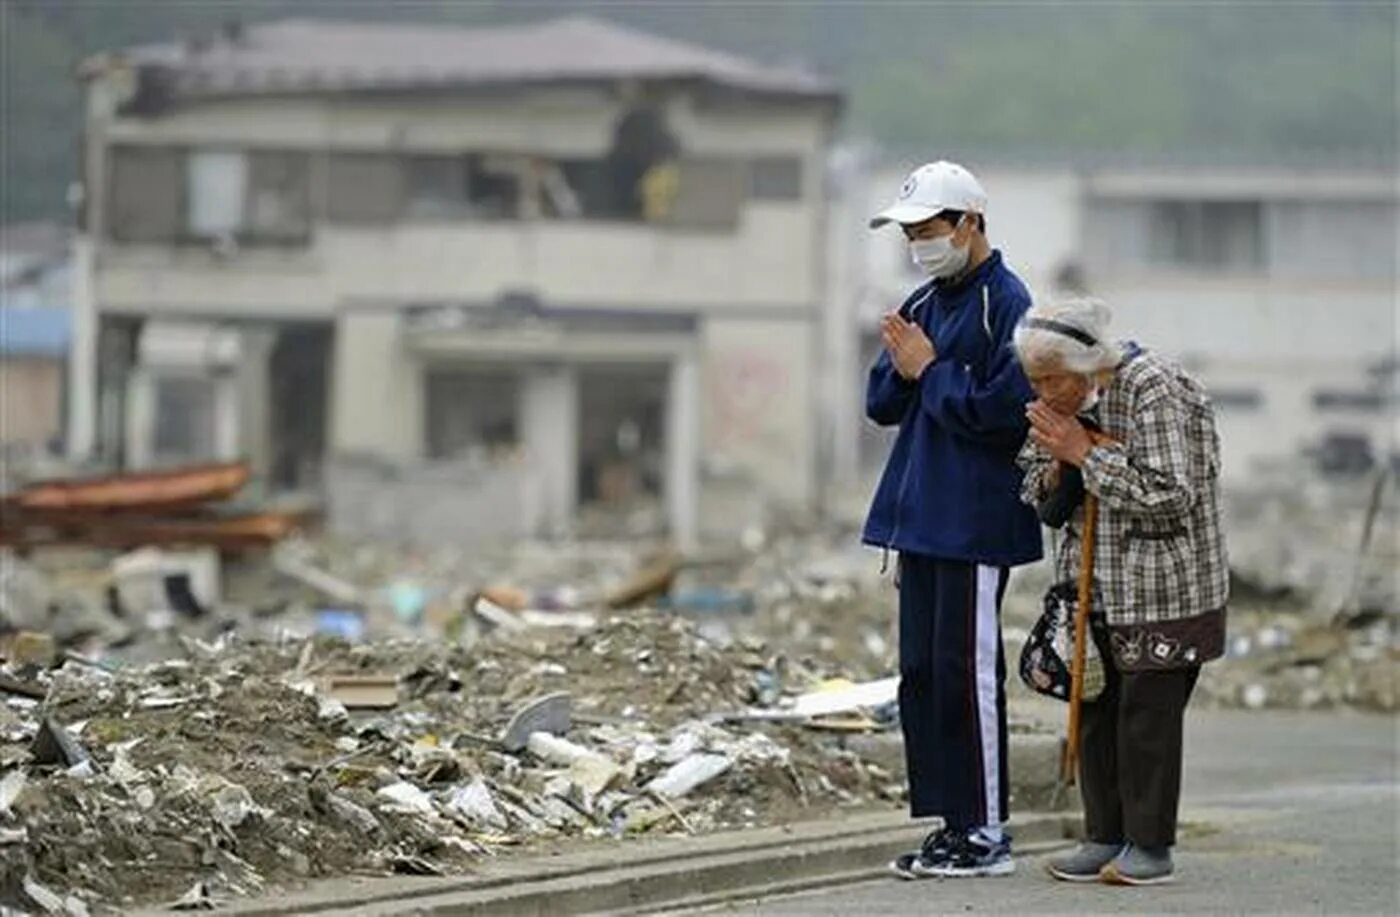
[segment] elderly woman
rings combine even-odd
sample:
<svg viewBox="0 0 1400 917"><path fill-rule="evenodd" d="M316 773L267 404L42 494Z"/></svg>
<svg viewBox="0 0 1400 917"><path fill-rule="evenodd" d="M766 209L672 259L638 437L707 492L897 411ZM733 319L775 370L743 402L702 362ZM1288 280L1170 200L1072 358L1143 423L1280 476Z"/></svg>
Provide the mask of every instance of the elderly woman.
<svg viewBox="0 0 1400 917"><path fill-rule="evenodd" d="M1098 499L1090 631L1104 663L1106 684L1099 697L1083 705L1079 755L1087 843L1047 864L1056 879L1139 885L1171 880L1181 772L1183 713L1203 663L1222 654L1228 579L1218 500L1219 445L1211 405L1204 389L1178 366L1131 343L1119 344L1105 338L1109 309L1096 300L1075 300L1029 309L1014 332L1013 345L1038 398L1026 408L1032 431L1018 461L1025 471L1022 499L1039 509L1047 524L1065 527L1056 561L1057 579L1074 582L1078 575L1086 491Z"/></svg>

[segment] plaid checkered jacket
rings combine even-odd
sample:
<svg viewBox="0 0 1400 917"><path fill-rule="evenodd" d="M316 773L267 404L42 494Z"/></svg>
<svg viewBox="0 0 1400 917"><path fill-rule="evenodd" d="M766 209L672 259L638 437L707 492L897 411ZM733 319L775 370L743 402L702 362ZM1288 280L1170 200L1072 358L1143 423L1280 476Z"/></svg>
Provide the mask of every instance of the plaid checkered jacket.
<svg viewBox="0 0 1400 917"><path fill-rule="evenodd" d="M1095 446L1082 467L1085 488L1099 498L1099 515L1094 559L1094 612L1105 617L1116 662L1124 669L1193 665L1215 657L1224 650L1224 609L1228 596L1228 567L1219 506L1219 444L1211 401L1202 386L1177 365L1140 349L1118 368L1110 385L1101 393L1096 419L1115 444ZM1034 506L1048 494L1056 461L1029 438L1017 460L1026 473L1021 498ZM1082 504L1069 521L1055 561L1057 579L1077 581L1083 516Z"/></svg>

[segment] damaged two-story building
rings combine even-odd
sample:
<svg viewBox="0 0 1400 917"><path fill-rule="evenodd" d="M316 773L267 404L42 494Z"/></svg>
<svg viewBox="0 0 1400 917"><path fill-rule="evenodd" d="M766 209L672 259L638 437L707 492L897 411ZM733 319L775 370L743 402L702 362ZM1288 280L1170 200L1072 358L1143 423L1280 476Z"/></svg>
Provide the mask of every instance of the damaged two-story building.
<svg viewBox="0 0 1400 917"><path fill-rule="evenodd" d="M822 406L816 393L829 303L823 170L841 99L823 79L587 19L574 18L483 29L302 20L229 29L210 40L123 49L85 62L84 222L78 245L70 442L77 454L132 468L207 458L246 457L268 490L324 488L340 528L417 539L570 533L589 504L660 506L659 525L681 541L758 522L766 504L810 507L820 490Z"/></svg>

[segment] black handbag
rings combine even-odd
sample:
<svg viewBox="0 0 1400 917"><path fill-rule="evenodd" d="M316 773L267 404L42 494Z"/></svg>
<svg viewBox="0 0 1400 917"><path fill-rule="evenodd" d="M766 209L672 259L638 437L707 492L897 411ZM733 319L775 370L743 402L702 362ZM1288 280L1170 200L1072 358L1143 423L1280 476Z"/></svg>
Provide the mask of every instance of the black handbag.
<svg viewBox="0 0 1400 917"><path fill-rule="evenodd" d="M1074 621L1078 589L1073 581L1053 584L1044 596L1042 614L1034 624L1020 654L1019 675L1028 688L1037 693L1063 701L1069 701L1071 681L1071 661L1074 642ZM1085 663L1082 699L1092 701L1101 694L1104 686L1104 669L1095 640L1087 639L1085 649Z"/></svg>

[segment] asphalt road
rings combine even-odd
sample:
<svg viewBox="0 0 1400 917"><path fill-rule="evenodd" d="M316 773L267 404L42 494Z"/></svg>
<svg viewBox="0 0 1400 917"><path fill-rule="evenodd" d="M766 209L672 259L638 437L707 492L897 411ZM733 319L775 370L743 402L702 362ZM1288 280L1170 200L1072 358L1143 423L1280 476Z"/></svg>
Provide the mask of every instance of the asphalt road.
<svg viewBox="0 0 1400 917"><path fill-rule="evenodd" d="M993 879L903 882L893 878L821 891L710 908L703 912L780 917L846 917L986 913L1012 915L1035 914L1371 914L1400 915L1400 792L1397 788L1400 718L1342 712L1308 713L1189 711L1188 718L1182 837L1176 852L1177 880L1173 885L1139 889L1057 883L1047 877L1039 859L1021 858L1015 876Z"/></svg>

